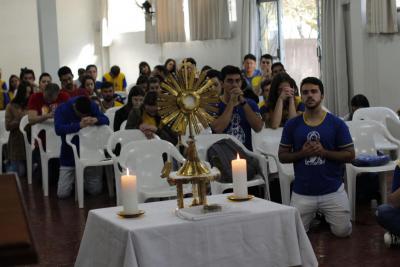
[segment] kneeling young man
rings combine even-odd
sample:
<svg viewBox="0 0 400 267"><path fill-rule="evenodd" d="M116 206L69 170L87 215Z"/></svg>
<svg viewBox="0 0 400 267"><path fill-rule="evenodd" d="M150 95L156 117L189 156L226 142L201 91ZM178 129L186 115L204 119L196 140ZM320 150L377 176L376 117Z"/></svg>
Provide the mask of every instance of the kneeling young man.
<svg viewBox="0 0 400 267"><path fill-rule="evenodd" d="M66 142L66 135L68 134L75 133L86 127L97 125L108 125L110 120L100 111L98 105L85 96L79 96L73 98L59 106L56 110L55 115L55 130L57 135L61 136L62 141L60 159L60 172L58 184L57 195L60 198L67 198L72 192L75 179L75 163L72 149ZM101 192L102 188L102 169L98 167L88 167L85 171L84 187L89 194L97 194ZM78 145L79 141L77 137L74 137L71 142Z"/></svg>
<svg viewBox="0 0 400 267"><path fill-rule="evenodd" d="M279 158L282 163L293 163L295 175L291 204L299 210L306 232L317 211L322 212L330 226L332 233L339 237L345 237L350 235L352 231L350 208L348 197L344 189L343 179L345 163L350 162L354 159L355 154L351 136L347 125L339 118L327 112L322 109L322 101L324 97L324 90L322 82L318 79L313 77L308 77L301 82L301 89L302 101L305 105L305 112L287 122L284 128L279 149Z"/></svg>

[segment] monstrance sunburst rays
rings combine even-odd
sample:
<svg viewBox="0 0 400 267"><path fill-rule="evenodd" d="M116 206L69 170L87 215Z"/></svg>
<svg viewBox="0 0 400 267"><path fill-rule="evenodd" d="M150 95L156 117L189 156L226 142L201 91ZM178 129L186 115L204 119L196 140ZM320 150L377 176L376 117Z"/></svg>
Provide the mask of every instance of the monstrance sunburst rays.
<svg viewBox="0 0 400 267"><path fill-rule="evenodd" d="M199 160L195 144L194 134L199 134L202 128L206 129L213 120L218 110L217 104L219 101L218 93L214 88L214 84L213 80L207 80L204 71L197 79L195 67L185 62L175 76L169 75L165 81L161 85L162 91L159 96L158 102L159 108L159 113L162 119L161 122L164 125L169 125L171 129L181 135L185 134L188 127L189 135L187 154L187 160L178 172L179 175L196 177L200 175L209 174L210 170L205 163Z"/></svg>
<svg viewBox="0 0 400 267"><path fill-rule="evenodd" d="M214 90L214 81L206 79L206 74L204 71L197 79L195 69L188 63L184 63L176 75L169 75L165 81L161 84L162 92L159 96L159 113L162 119L161 122L164 125L168 125L176 132L183 136L188 128L192 138L194 134L199 134L201 130L207 128L213 120L218 110L217 104L220 100L216 90Z"/></svg>

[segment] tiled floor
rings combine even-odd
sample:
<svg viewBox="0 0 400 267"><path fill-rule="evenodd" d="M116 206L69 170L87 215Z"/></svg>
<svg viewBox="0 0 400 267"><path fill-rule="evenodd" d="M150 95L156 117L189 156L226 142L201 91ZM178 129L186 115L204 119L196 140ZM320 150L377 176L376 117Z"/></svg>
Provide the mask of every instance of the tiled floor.
<svg viewBox="0 0 400 267"><path fill-rule="evenodd" d="M50 186L50 194L49 198L44 198L38 181L34 181L33 185L27 185L26 179L21 179L22 190L25 195L29 218L40 260L39 266L73 266L78 251L81 238L83 233L88 210L97 208L106 207L114 205L114 200L110 199L106 193L95 197L85 196L85 209L79 209L73 197L63 200L56 199L55 184ZM387 249L382 242L384 231L375 221L370 205L358 205L357 221L353 226L353 235L349 238L341 239L333 237L327 225L320 225L310 231L309 236L319 262L321 266L337 266L341 267L354 266L370 267L393 266L400 266L400 249Z"/></svg>

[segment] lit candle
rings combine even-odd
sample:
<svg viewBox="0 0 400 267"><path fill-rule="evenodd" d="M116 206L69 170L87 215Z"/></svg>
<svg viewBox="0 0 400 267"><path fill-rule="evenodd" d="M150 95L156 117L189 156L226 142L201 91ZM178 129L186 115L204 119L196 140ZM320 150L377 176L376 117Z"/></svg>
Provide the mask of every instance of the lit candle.
<svg viewBox="0 0 400 267"><path fill-rule="evenodd" d="M135 175L129 175L129 169L127 169L127 174L122 176L121 179L122 198L123 210L125 214L131 214L138 213L137 189L137 180Z"/></svg>
<svg viewBox="0 0 400 267"><path fill-rule="evenodd" d="M241 198L244 198L248 197L247 178L247 169L246 160L244 159L240 159L240 158L238 153L236 160L232 160L232 170L233 190L234 196Z"/></svg>

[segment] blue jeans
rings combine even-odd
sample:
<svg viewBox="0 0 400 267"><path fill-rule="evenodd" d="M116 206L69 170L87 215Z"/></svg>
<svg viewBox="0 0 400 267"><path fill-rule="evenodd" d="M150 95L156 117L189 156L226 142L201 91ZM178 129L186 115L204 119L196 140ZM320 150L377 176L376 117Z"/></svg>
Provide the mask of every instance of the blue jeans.
<svg viewBox="0 0 400 267"><path fill-rule="evenodd" d="M383 204L378 207L377 210L376 214L378 223L384 228L391 233L400 236L400 210L399 208L395 208L389 204Z"/></svg>
<svg viewBox="0 0 400 267"><path fill-rule="evenodd" d="M7 168L7 172L13 172L17 173L19 177L26 177L26 166L25 160L10 160L8 165Z"/></svg>
<svg viewBox="0 0 400 267"><path fill-rule="evenodd" d="M391 233L400 236L400 208L395 208L389 204L383 204L377 208L377 210L376 214L378 223L384 228ZM400 169L397 165L394 171L392 183L392 193L396 191L400 188Z"/></svg>

